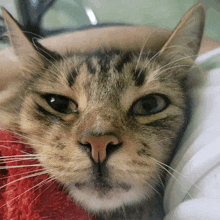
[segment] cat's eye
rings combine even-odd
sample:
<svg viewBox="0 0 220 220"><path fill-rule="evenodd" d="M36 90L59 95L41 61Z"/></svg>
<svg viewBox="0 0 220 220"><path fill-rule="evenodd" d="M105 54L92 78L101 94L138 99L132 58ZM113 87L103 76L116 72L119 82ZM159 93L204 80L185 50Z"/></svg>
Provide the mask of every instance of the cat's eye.
<svg viewBox="0 0 220 220"><path fill-rule="evenodd" d="M159 112L165 109L169 105L169 101L167 97L163 95L159 94L150 94L152 95L148 95L140 99L135 103L134 104L132 108L132 113L136 115L144 116L154 114Z"/></svg>
<svg viewBox="0 0 220 220"><path fill-rule="evenodd" d="M45 94L47 95L43 95L43 97L47 102L50 106L52 108L56 111L60 113L63 113L68 114L73 112L76 113L78 112L78 108L76 104L70 99L66 97L61 95L51 94Z"/></svg>

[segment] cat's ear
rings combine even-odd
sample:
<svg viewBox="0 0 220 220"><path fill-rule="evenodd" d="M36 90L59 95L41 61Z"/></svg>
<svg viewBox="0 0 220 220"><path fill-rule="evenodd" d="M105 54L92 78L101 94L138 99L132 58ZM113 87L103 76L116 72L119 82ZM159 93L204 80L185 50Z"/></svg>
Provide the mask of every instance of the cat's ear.
<svg viewBox="0 0 220 220"><path fill-rule="evenodd" d="M10 14L6 9L2 8L2 13L7 29L10 41L10 43L14 51L14 52L18 59L21 63L23 68L28 70L32 72L33 70L37 70L38 72L39 68L40 68L44 67L47 61L47 57L51 58L52 56L49 51L37 42L31 41L29 37L22 30L20 26L16 21Z"/></svg>
<svg viewBox="0 0 220 220"><path fill-rule="evenodd" d="M164 54L167 55L171 54L175 55L177 51L182 53L186 56L190 57L194 60L196 57L199 51L203 34L205 21L205 12L203 7L201 4L197 4L186 13L181 20L177 26L174 30L170 37L163 47L160 52L160 54Z"/></svg>

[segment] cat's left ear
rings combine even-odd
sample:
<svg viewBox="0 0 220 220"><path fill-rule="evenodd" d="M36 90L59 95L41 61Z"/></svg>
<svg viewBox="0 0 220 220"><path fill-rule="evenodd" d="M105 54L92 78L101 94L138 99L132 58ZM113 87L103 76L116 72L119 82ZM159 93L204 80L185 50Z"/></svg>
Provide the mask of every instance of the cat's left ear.
<svg viewBox="0 0 220 220"><path fill-rule="evenodd" d="M10 14L6 9L2 8L2 14L4 18L5 23L7 27L8 35L9 35L10 43L14 51L14 52L18 59L21 63L23 68L29 71L29 72L38 71L45 66L46 62L46 59L45 59L49 52L38 43L31 42L31 41L27 35L23 32L20 26Z"/></svg>
<svg viewBox="0 0 220 220"><path fill-rule="evenodd" d="M205 12L203 7L201 4L197 4L188 11L183 17L180 22L174 30L170 37L163 47L160 52L160 54L170 55L174 55L181 52L185 56L191 57L194 61L199 51L203 34L204 30L205 20Z"/></svg>

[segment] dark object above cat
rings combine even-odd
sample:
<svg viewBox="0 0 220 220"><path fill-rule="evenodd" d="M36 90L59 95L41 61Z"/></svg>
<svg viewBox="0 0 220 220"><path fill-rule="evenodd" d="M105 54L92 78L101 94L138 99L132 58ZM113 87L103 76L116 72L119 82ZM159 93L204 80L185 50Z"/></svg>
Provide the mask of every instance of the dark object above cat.
<svg viewBox="0 0 220 220"><path fill-rule="evenodd" d="M102 23L98 22L92 25L90 15L91 11L94 17L95 15L91 8L84 7L80 0L75 2L79 10L80 8L81 15L79 18L75 18L78 22L79 25L77 27L67 28L56 28L52 29L44 28L42 24L43 19L46 14L49 10L58 0L43 0L45 1L37 0L33 1L29 0L17 0L15 2L16 8L23 31L25 31L29 38L30 39L35 38L39 38L39 37L43 38L55 35L71 32L99 28L111 26L124 26L129 24L122 23L108 22ZM5 35L6 27L4 24L0 24L0 43L9 43L8 35ZM3 16L0 16L0 21L4 22ZM81 20L83 15L83 21L84 23L82 24ZM96 21L98 19L95 17ZM89 11L90 13L88 13L88 9Z"/></svg>

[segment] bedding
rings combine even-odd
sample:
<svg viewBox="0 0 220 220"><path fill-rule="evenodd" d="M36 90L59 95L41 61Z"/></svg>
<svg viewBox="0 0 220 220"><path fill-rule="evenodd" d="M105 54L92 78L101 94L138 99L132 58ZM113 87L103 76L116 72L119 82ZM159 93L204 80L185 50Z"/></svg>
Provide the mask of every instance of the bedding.
<svg viewBox="0 0 220 220"><path fill-rule="evenodd" d="M171 170L172 174L167 183L164 200L164 207L166 214L165 220L215 220L220 219L220 48L217 48L198 57L196 61L203 69L205 78L204 84L199 86L192 91L193 105L193 113L191 121L187 129L183 140L170 166L176 171Z"/></svg>

